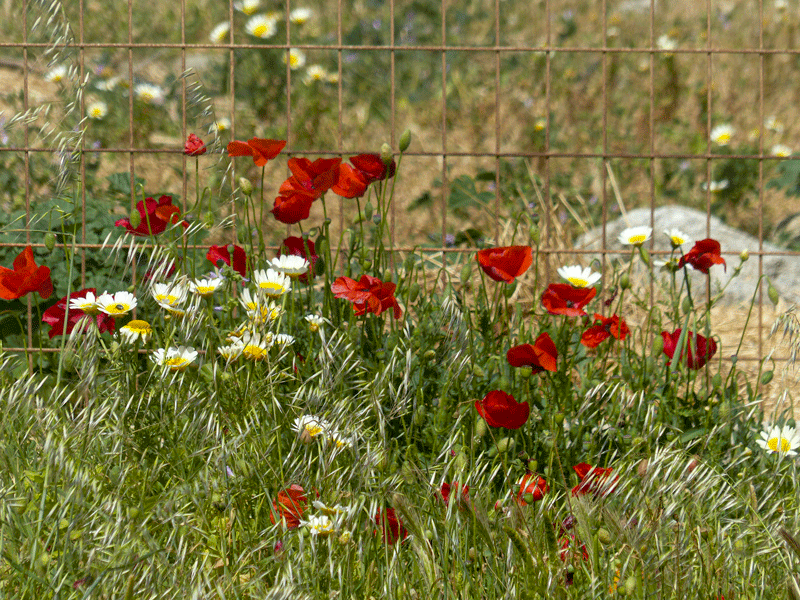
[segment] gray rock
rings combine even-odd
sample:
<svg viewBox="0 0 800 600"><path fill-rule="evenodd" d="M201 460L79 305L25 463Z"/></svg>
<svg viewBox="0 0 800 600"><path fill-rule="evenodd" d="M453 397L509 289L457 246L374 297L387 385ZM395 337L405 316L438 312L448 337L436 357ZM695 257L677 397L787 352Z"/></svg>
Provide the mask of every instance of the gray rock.
<svg viewBox="0 0 800 600"><path fill-rule="evenodd" d="M652 247L654 260L667 258L671 249L669 241L663 231L676 228L688 235L692 241L684 246L683 251L688 252L696 241L710 237L720 241L723 256L727 263L727 271L720 265L714 265L710 270L712 293L725 286L740 263L739 253L746 248L750 253L750 258L743 266L741 272L726 289L722 301L729 304L749 303L753 296L758 279L759 263L762 262L762 273L768 276L781 297L791 303L800 303L800 256L769 255L773 253L786 253L785 249L765 241L761 249L766 255L759 257L756 253L759 249L758 239L723 223L718 217L710 216L709 230L706 229L707 218L705 213L681 206L667 206L654 209ZM622 245L617 238L626 227L651 224L651 211L647 208L633 210L627 213L627 220L623 218L606 224L606 249L611 252L609 258L628 255L630 248ZM598 227L581 236L576 242L576 248L601 251L602 246L602 228ZM696 289L703 289L707 275L693 271L691 280ZM762 281L765 302L767 302L767 284ZM651 249L649 240L644 248Z"/></svg>

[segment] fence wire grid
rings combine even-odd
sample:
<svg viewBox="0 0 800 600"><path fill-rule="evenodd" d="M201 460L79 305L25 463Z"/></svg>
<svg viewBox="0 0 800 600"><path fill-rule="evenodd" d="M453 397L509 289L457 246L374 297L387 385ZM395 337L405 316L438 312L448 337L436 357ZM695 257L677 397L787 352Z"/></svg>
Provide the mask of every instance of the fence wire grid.
<svg viewBox="0 0 800 600"><path fill-rule="evenodd" d="M44 249L42 203L56 196L72 196L80 206L75 246L81 257L81 280L85 285L93 274L86 253L104 245L90 234L93 205L114 211L114 199L101 198L108 176L123 174L129 190L118 212L123 217L143 195L136 183L143 177L147 194L173 193L185 204L197 183L232 195L239 176L223 151L228 140L260 136L287 139L286 154L312 157L377 152L384 141L396 151L400 134L408 128L413 135L390 218L392 247L399 255L417 249L446 263L460 264L475 251L474 245L454 243L471 226L499 244L509 239L509 193L527 196L541 228L541 254L560 264L602 256L602 265L619 252L607 230L610 223L635 207L648 207L652 226L657 206L683 203L705 211L708 235L714 215L752 232L758 245L748 249L761 277L770 256L796 264L798 254L787 241L777 252L764 244L787 235L777 226L791 221L792 194L800 191L791 144L797 133L792 111L798 100L796 34L800 19L795 0L715 1L667 3L654 0L596 1L435 0L289 1L280 6L254 1L99 2L90 0L5 0L0 6L3 17L0 70L6 93L0 101L0 178L4 219L0 247L11 258L27 245ZM762 287L756 297L757 341L743 360L759 361L768 350L767 295ZM183 155L183 142L191 132L201 135L211 150L195 175L194 160ZM593 224L601 227L600 247L580 247L573 242ZM40 317L28 299L28 347L6 348L14 352L35 350L31 333ZM267 168L267 195L286 165ZM731 270L742 248L722 248ZM731 125L730 140L713 139L718 125ZM461 207L464 187L480 201ZM341 202L336 220L344 228L347 208Z"/></svg>

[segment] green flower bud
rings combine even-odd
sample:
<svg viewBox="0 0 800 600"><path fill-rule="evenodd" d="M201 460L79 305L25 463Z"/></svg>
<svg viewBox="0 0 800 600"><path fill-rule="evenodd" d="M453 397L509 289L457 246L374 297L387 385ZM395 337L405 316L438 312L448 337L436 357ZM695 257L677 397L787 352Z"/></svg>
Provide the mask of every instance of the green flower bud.
<svg viewBox="0 0 800 600"><path fill-rule="evenodd" d="M640 256L642 260L648 267L651 266L651 262L649 253L647 249L645 249L643 245L638 246Z"/></svg>
<svg viewBox="0 0 800 600"><path fill-rule="evenodd" d="M372 203L368 200L364 207L364 216L365 220L369 220L372 218L374 209Z"/></svg>
<svg viewBox="0 0 800 600"><path fill-rule="evenodd" d="M426 361L430 361L429 362L434 360L436 356L436 352L434 350L430 349L424 353L423 357Z"/></svg>
<svg viewBox="0 0 800 600"><path fill-rule="evenodd" d="M774 374L772 370L770 370L763 373L761 379L761 383L762 385L766 385L770 383L773 378Z"/></svg>
<svg viewBox="0 0 800 600"><path fill-rule="evenodd" d="M637 583L635 575L630 575L626 580L624 586L625 591L628 596L631 596L635 594L636 590Z"/></svg>
<svg viewBox="0 0 800 600"><path fill-rule="evenodd" d="M215 219L213 212L208 211L203 215L202 220L203 224L206 229L210 229L214 225Z"/></svg>
<svg viewBox="0 0 800 600"><path fill-rule="evenodd" d="M253 186L252 182L248 179L244 177L239 177L239 187L242 193L246 196L251 196L253 192Z"/></svg>
<svg viewBox="0 0 800 600"><path fill-rule="evenodd" d="M465 453L461 452L456 457L455 466L458 471L464 471L469 465L469 461L468 457Z"/></svg>
<svg viewBox="0 0 800 600"><path fill-rule="evenodd" d="M410 302L415 302L419 294L421 289L419 284L415 282L410 287L409 285L408 300Z"/></svg>
<svg viewBox="0 0 800 600"><path fill-rule="evenodd" d="M409 129L407 129L400 135L398 147L400 152L402 153L406 151L410 145L411 141L411 133Z"/></svg>
<svg viewBox="0 0 800 600"><path fill-rule="evenodd" d="M685 296L683 299L681 307L682 309L683 314L687 314L691 312L693 308L693 306L691 300L689 296Z"/></svg>
<svg viewBox="0 0 800 600"><path fill-rule="evenodd" d="M141 223L142 218L140 212L134 208L129 217L129 221L133 229L136 229Z"/></svg>
<svg viewBox="0 0 800 600"><path fill-rule="evenodd" d="M52 252L54 248L56 242L56 238L55 234L51 232L47 232L44 236L44 244L48 251Z"/></svg>
<svg viewBox="0 0 800 600"><path fill-rule="evenodd" d="M743 249L740 253L739 257L742 262L746 262L749 258L749 252L747 249Z"/></svg>
<svg viewBox="0 0 800 600"><path fill-rule="evenodd" d="M620 280L619 284L621 289L625 290L630 289L631 285L630 279L628 274L624 273L620 278Z"/></svg>
<svg viewBox="0 0 800 600"><path fill-rule="evenodd" d="M531 242L534 246L538 245L540 241L541 231L538 225L532 225L529 229L529 238Z"/></svg>
<svg viewBox="0 0 800 600"><path fill-rule="evenodd" d="M391 164L393 160L393 156L391 148L388 143L384 143L381 148L380 157L383 163L387 166Z"/></svg>
<svg viewBox="0 0 800 600"><path fill-rule="evenodd" d="M530 460L527 464L527 468L533 473L536 473L538 469L538 461L534 460Z"/></svg>
<svg viewBox="0 0 800 600"><path fill-rule="evenodd" d="M478 417L476 422L475 433L477 437L483 437L487 432L487 425L484 419Z"/></svg>
<svg viewBox="0 0 800 600"><path fill-rule="evenodd" d="M496 445L497 451L500 453L505 453L511 450L514 446L515 442L513 438L506 437L499 440Z"/></svg>
<svg viewBox="0 0 800 600"><path fill-rule="evenodd" d="M767 279L768 285L768 296L773 305L777 305L779 298L779 294L777 290L773 285L770 279Z"/></svg>
<svg viewBox="0 0 800 600"><path fill-rule="evenodd" d="M611 535L609 531L605 528L600 528L597 532L597 537L599 542L604 545L608 545L611 541Z"/></svg>
<svg viewBox="0 0 800 600"><path fill-rule="evenodd" d="M656 335L653 341L652 348L652 356L659 356L662 354L664 346L664 341L661 335Z"/></svg>
<svg viewBox="0 0 800 600"><path fill-rule="evenodd" d="M466 283L471 278L472 266L471 262L465 263L460 272L460 280L462 284Z"/></svg>

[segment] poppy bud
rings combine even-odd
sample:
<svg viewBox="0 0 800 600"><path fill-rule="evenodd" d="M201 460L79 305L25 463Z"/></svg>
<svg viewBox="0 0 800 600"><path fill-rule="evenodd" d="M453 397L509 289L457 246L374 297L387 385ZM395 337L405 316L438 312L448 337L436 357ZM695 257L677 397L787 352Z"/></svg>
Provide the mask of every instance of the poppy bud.
<svg viewBox="0 0 800 600"><path fill-rule="evenodd" d="M621 289L625 290L630 289L631 286L630 279L627 273L625 273L621 276L619 285Z"/></svg>
<svg viewBox="0 0 800 600"><path fill-rule="evenodd" d="M475 432L476 436L482 437L486 434L487 430L487 425L485 420L479 417L478 418L476 423Z"/></svg>
<svg viewBox="0 0 800 600"><path fill-rule="evenodd" d="M133 209L131 213L129 219L130 224L132 229L136 229L141 223L142 218L140 213L137 209Z"/></svg>
<svg viewBox="0 0 800 600"><path fill-rule="evenodd" d="M715 374L712 378L711 382L714 387L717 388L721 386L722 380L720 373L715 373Z"/></svg>
<svg viewBox="0 0 800 600"><path fill-rule="evenodd" d="M384 143L381 148L380 157L383 163L388 167L393 161L393 156L391 148L388 143Z"/></svg>
<svg viewBox="0 0 800 600"><path fill-rule="evenodd" d="M398 147L400 152L402 153L406 151L410 145L411 141L411 133L409 129L406 129L401 135L399 139Z"/></svg>
<svg viewBox="0 0 800 600"><path fill-rule="evenodd" d="M419 295L420 291L420 286L418 283L414 283L409 287L408 298L409 302L414 302Z"/></svg>
<svg viewBox="0 0 800 600"><path fill-rule="evenodd" d="M54 233L49 232L44 235L44 245L50 253L54 248L56 241L56 237Z"/></svg>
<svg viewBox="0 0 800 600"><path fill-rule="evenodd" d="M540 235L541 233L538 225L532 225L529 229L529 236L530 242L534 245L538 245L540 241Z"/></svg>
<svg viewBox="0 0 800 600"><path fill-rule="evenodd" d="M252 195L253 191L253 186L252 182L248 179L244 177L239 177L239 187L243 194L248 197Z"/></svg>
<svg viewBox="0 0 800 600"><path fill-rule="evenodd" d="M683 314L687 314L691 312L693 308L692 301L691 303L691 298L689 296L685 296L682 302L682 306L681 306Z"/></svg>
<svg viewBox="0 0 800 600"><path fill-rule="evenodd" d="M373 210L374 210L371 202L367 201L364 208L364 216L365 220L369 220L372 218L373 214Z"/></svg>
<svg viewBox="0 0 800 600"><path fill-rule="evenodd" d="M468 554L469 560L473 562L477 560L477 551L475 547L470 547L468 551Z"/></svg>
<svg viewBox="0 0 800 600"><path fill-rule="evenodd" d="M773 285L770 279L767 279L768 285L768 296L773 305L777 305L779 299L779 295L777 289Z"/></svg>
<svg viewBox="0 0 800 600"><path fill-rule="evenodd" d="M515 443L513 438L506 437L499 440L496 445L497 451L500 453L504 453L510 451L513 447Z"/></svg>
<svg viewBox="0 0 800 600"><path fill-rule="evenodd" d="M626 579L624 586L625 591L628 596L632 596L635 594L637 585L636 578L633 574Z"/></svg>
<svg viewBox="0 0 800 600"><path fill-rule="evenodd" d="M536 473L538 469L538 461L534 460L529 460L527 466L529 471L533 472L531 473Z"/></svg>
<svg viewBox="0 0 800 600"><path fill-rule="evenodd" d="M664 340L662 336L658 335L653 339L652 350L652 356L659 356L662 354L664 346Z"/></svg>
<svg viewBox="0 0 800 600"><path fill-rule="evenodd" d="M643 245L639 245L639 252L640 256L645 264L649 267L651 264L649 252L645 249Z"/></svg>
<svg viewBox="0 0 800 600"><path fill-rule="evenodd" d="M764 372L761 378L761 383L762 385L766 385L770 383L773 378L774 372L771 370Z"/></svg>
<svg viewBox="0 0 800 600"><path fill-rule="evenodd" d="M460 272L460 280L462 284L468 281L471 277L471 273L472 267L471 262L465 263Z"/></svg>
<svg viewBox="0 0 800 600"><path fill-rule="evenodd" d="M606 545L611 542L611 535L608 530L604 528L600 528L597 532L597 536L598 540L601 544Z"/></svg>

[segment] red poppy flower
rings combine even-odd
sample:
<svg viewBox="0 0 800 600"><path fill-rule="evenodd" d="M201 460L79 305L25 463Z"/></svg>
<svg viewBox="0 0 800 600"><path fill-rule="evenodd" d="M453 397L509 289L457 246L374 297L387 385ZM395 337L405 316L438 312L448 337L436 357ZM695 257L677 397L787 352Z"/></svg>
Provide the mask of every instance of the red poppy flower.
<svg viewBox="0 0 800 600"><path fill-rule="evenodd" d="M612 468L606 468L594 467L585 462L574 466L573 469L579 477L580 481L572 490L572 496L591 494L596 497L605 497L616 489L619 478L618 476L611 478Z"/></svg>
<svg viewBox="0 0 800 600"><path fill-rule="evenodd" d="M252 156L255 166L262 166L266 165L268 161L275 158L286 145L286 141L258 138L253 138L245 142L235 140L230 142L227 147L229 157L246 156Z"/></svg>
<svg viewBox="0 0 800 600"><path fill-rule="evenodd" d="M368 183L361 175L358 171L354 170L350 165L343 163L339 165L339 170L337 182L331 189L334 193L345 198L354 198L363 196L367 189Z"/></svg>
<svg viewBox="0 0 800 600"><path fill-rule="evenodd" d="M490 427L503 427L507 429L517 429L521 427L527 422L530 412L529 404L525 402L518 403L511 395L499 390L492 390L483 399L475 401L475 407L479 414Z"/></svg>
<svg viewBox="0 0 800 600"><path fill-rule="evenodd" d="M316 264L319 258L315 251L315 245L313 240L303 240L303 238L295 236L291 236L284 239L281 244L279 255L293 255L300 256L309 261L310 265L308 271L300 276L298 279L305 283L309 281L309 274L312 278L315 271Z"/></svg>
<svg viewBox="0 0 800 600"><path fill-rule="evenodd" d="M561 538L559 545L560 549L559 556L562 561L567 561L567 558L571 555L575 555L585 561L589 561L589 556L585 544L578 539L574 534L568 534ZM568 580L569 585L571 582L571 576ZM577 551L572 548L577 545ZM570 572L568 575L572 575Z"/></svg>
<svg viewBox="0 0 800 600"><path fill-rule="evenodd" d="M190 156L199 156L205 154L207 150L206 146L198 136L193 133L189 135L184 147L184 154Z"/></svg>
<svg viewBox="0 0 800 600"><path fill-rule="evenodd" d="M453 492L454 499L458 504L459 509L465 509L470 507L470 499L468 494L469 490L469 486L463 486L457 482L453 482L452 484L444 482L441 487L440 494L446 505L448 505L451 498L451 492Z"/></svg>
<svg viewBox="0 0 800 600"><path fill-rule="evenodd" d="M340 277L330 286L335 297L352 301L355 314L360 316L368 312L378 315L392 307L395 320L402 316L402 311L394 295L396 284L389 282L384 282L374 277L364 274L358 282L348 277Z"/></svg>
<svg viewBox="0 0 800 600"><path fill-rule="evenodd" d="M513 282L515 278L523 274L531 265L533 261L532 248L528 246L509 246L485 249L478 252L476 256L481 268L491 279L508 283Z"/></svg>
<svg viewBox="0 0 800 600"><path fill-rule="evenodd" d="M274 203L273 209L270 211L278 221L287 224L295 224L309 217L311 207L314 199L304 194L299 194L281 195L276 197Z"/></svg>
<svg viewBox="0 0 800 600"><path fill-rule="evenodd" d="M140 223L134 228L131 224L129 218L117 220L114 225L125 227L129 233L135 236L141 236L158 235L166 230L168 226L179 222L180 209L172 204L172 196L162 195L157 202L152 197L148 197L143 201L139 201L136 206L141 218ZM182 225L185 229L189 224L182 220Z"/></svg>
<svg viewBox="0 0 800 600"><path fill-rule="evenodd" d="M301 193L313 199L319 198L337 182L339 175L339 166L341 162L341 157L327 159L321 158L312 162L306 158L291 158L288 162L288 166L293 175L282 184L279 193L283 195L291 193Z"/></svg>
<svg viewBox="0 0 800 600"><path fill-rule="evenodd" d="M721 256L721 250L720 243L713 239L709 238L703 240L697 241L692 249L686 254L681 257L678 263L679 267L683 267L688 263L695 269L700 271L705 274L709 274L709 268L715 264L723 264L726 271L727 267L726 262Z"/></svg>
<svg viewBox="0 0 800 600"><path fill-rule="evenodd" d="M529 493L532 497L532 502L536 502L542 499L545 493L549 491L549 487L544 478L537 474L527 473L519 480L519 490L516 497L516 502L522 506L528 505L524 498Z"/></svg>
<svg viewBox="0 0 800 600"><path fill-rule="evenodd" d="M688 331L685 342L686 346L686 364L689 369L700 369L714 356L717 350L717 344L713 338L705 338L704 336ZM680 328L671 333L662 330L661 334L664 342L663 351L669 358L668 364L670 364L678 347L682 329ZM678 362L682 362L683 351L678 358Z"/></svg>
<svg viewBox="0 0 800 600"><path fill-rule="evenodd" d="M524 344L510 348L507 352L507 360L510 365L514 367L522 367L527 366L531 367L534 374L545 370L553 372L557 370L557 360L558 354L554 343L548 333L544 332L538 337L533 345L529 344Z"/></svg>
<svg viewBox="0 0 800 600"><path fill-rule="evenodd" d="M360 154L349 159L355 168L366 182L368 184L378 180L382 180L393 177L396 171L396 164L393 158L388 167L379 154Z"/></svg>
<svg viewBox="0 0 800 600"><path fill-rule="evenodd" d="M49 324L51 328L48 334L51 339L56 336L71 333L79 322L83 323L81 332L86 331L93 319L101 333L106 332L113 333L115 329L115 321L113 317L101 312L92 317L77 309L70 310L68 321L66 319L67 308L70 300L74 298L84 298L88 292L96 293L95 288L88 288L74 292L61 299L42 314L42 322Z"/></svg>
<svg viewBox="0 0 800 600"><path fill-rule="evenodd" d="M375 523L381 527L384 542L388 544L394 544L398 541L406 540L408 533L397 514L394 508L388 508L384 510L378 509L374 519Z"/></svg>
<svg viewBox="0 0 800 600"><path fill-rule="evenodd" d="M246 268L247 258L244 249L237 245L233 245L233 255L232 260L228 246L220 246L214 245L209 248L206 258L218 267L219 260L230 266L244 278L246 275Z"/></svg>
<svg viewBox="0 0 800 600"><path fill-rule="evenodd" d="M629 329L625 321L616 315L606 318L599 314L595 314L594 319L596 324L584 331L579 342L588 348L595 348L603 341L612 336L617 339L622 340L628 335Z"/></svg>
<svg viewBox="0 0 800 600"><path fill-rule="evenodd" d="M293 529L298 527L306 506L307 500L304 490L300 485L294 484L278 493L277 500L273 501L273 510L270 514L270 518L273 524L280 520L285 522L287 529Z"/></svg>
<svg viewBox="0 0 800 600"><path fill-rule="evenodd" d="M576 288L569 284L553 283L543 293L541 301L543 306L550 314L570 316L583 316L587 314L583 309L595 296L597 292L596 288L592 287L584 288Z"/></svg>
<svg viewBox="0 0 800 600"><path fill-rule="evenodd" d="M0 297L4 300L14 300L32 292L37 292L44 300L52 296L53 288L49 267L35 265L32 246L27 246L14 260L12 269L0 266Z"/></svg>

